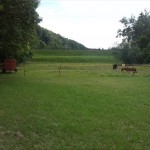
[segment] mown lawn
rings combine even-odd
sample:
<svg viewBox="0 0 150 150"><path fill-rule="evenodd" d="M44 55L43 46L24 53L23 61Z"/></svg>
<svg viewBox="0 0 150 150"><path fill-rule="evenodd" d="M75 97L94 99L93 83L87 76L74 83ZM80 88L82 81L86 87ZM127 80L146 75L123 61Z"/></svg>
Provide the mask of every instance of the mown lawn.
<svg viewBox="0 0 150 150"><path fill-rule="evenodd" d="M36 55L35 59L31 62L25 65L25 73L24 70L23 65L18 66L18 72L10 74L0 74L0 149L5 150L24 149L57 150L77 150L81 149L98 150L104 149L125 150L133 149L148 150L150 149L150 116L150 91L150 66L137 66L138 70L137 74L131 74L121 73L119 68L117 71L112 70L112 65L108 59L109 63L95 62L85 62L83 63L70 61L70 63L66 62L50 62L47 60L36 61Z"/></svg>

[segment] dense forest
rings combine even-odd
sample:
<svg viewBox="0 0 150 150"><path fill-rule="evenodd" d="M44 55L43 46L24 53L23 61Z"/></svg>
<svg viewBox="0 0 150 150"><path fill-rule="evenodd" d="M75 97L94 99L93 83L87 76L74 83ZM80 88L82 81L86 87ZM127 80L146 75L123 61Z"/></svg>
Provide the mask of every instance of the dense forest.
<svg viewBox="0 0 150 150"><path fill-rule="evenodd" d="M75 41L64 37L59 34L57 34L51 31L46 29L39 26L37 26L35 37L33 45L33 48L40 49L54 49L58 50L56 49L67 50L65 49L70 50L81 50L79 49L84 50L88 48L83 45Z"/></svg>

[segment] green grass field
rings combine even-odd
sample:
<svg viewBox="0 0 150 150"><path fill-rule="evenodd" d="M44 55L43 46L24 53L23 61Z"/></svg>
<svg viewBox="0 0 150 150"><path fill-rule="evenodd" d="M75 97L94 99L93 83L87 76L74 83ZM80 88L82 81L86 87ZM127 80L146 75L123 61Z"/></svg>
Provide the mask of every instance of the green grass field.
<svg viewBox="0 0 150 150"><path fill-rule="evenodd" d="M19 65L17 73L0 74L0 149L3 150L149 150L150 148L150 91L150 65L142 65L136 66L138 72L137 74L121 73L120 68L117 70L112 70L112 63L120 63L110 55L105 53L97 55L100 52L70 51L35 51L34 56L32 61L24 65Z"/></svg>

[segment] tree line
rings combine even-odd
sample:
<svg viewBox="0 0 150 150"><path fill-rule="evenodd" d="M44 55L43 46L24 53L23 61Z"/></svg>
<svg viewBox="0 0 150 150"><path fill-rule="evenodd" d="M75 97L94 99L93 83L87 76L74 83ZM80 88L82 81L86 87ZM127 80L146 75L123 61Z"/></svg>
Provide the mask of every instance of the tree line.
<svg viewBox="0 0 150 150"><path fill-rule="evenodd" d="M134 15L129 18L124 17L119 21L124 25L123 29L119 29L117 35L117 37L121 37L123 38L121 43L117 46L112 48L113 52L114 55L123 62L126 63L133 64L138 63L136 64L150 63L150 15L149 11L145 10L143 12L142 11L136 19Z"/></svg>
<svg viewBox="0 0 150 150"><path fill-rule="evenodd" d="M64 37L59 34L57 34L51 31L46 29L39 26L37 26L36 30L36 34L34 40L33 48L36 49L54 49L58 50L56 49L67 50L84 50L88 48L84 46L85 45L79 43L75 41Z"/></svg>

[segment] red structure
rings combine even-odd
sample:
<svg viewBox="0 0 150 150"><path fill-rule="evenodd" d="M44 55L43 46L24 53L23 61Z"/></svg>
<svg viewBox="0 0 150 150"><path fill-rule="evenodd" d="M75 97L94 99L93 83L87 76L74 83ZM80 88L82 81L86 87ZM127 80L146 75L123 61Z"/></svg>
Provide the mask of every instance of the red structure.
<svg viewBox="0 0 150 150"><path fill-rule="evenodd" d="M5 59L3 64L2 67L2 72L4 73L8 71L10 72L14 71L17 72L16 65L16 59Z"/></svg>

